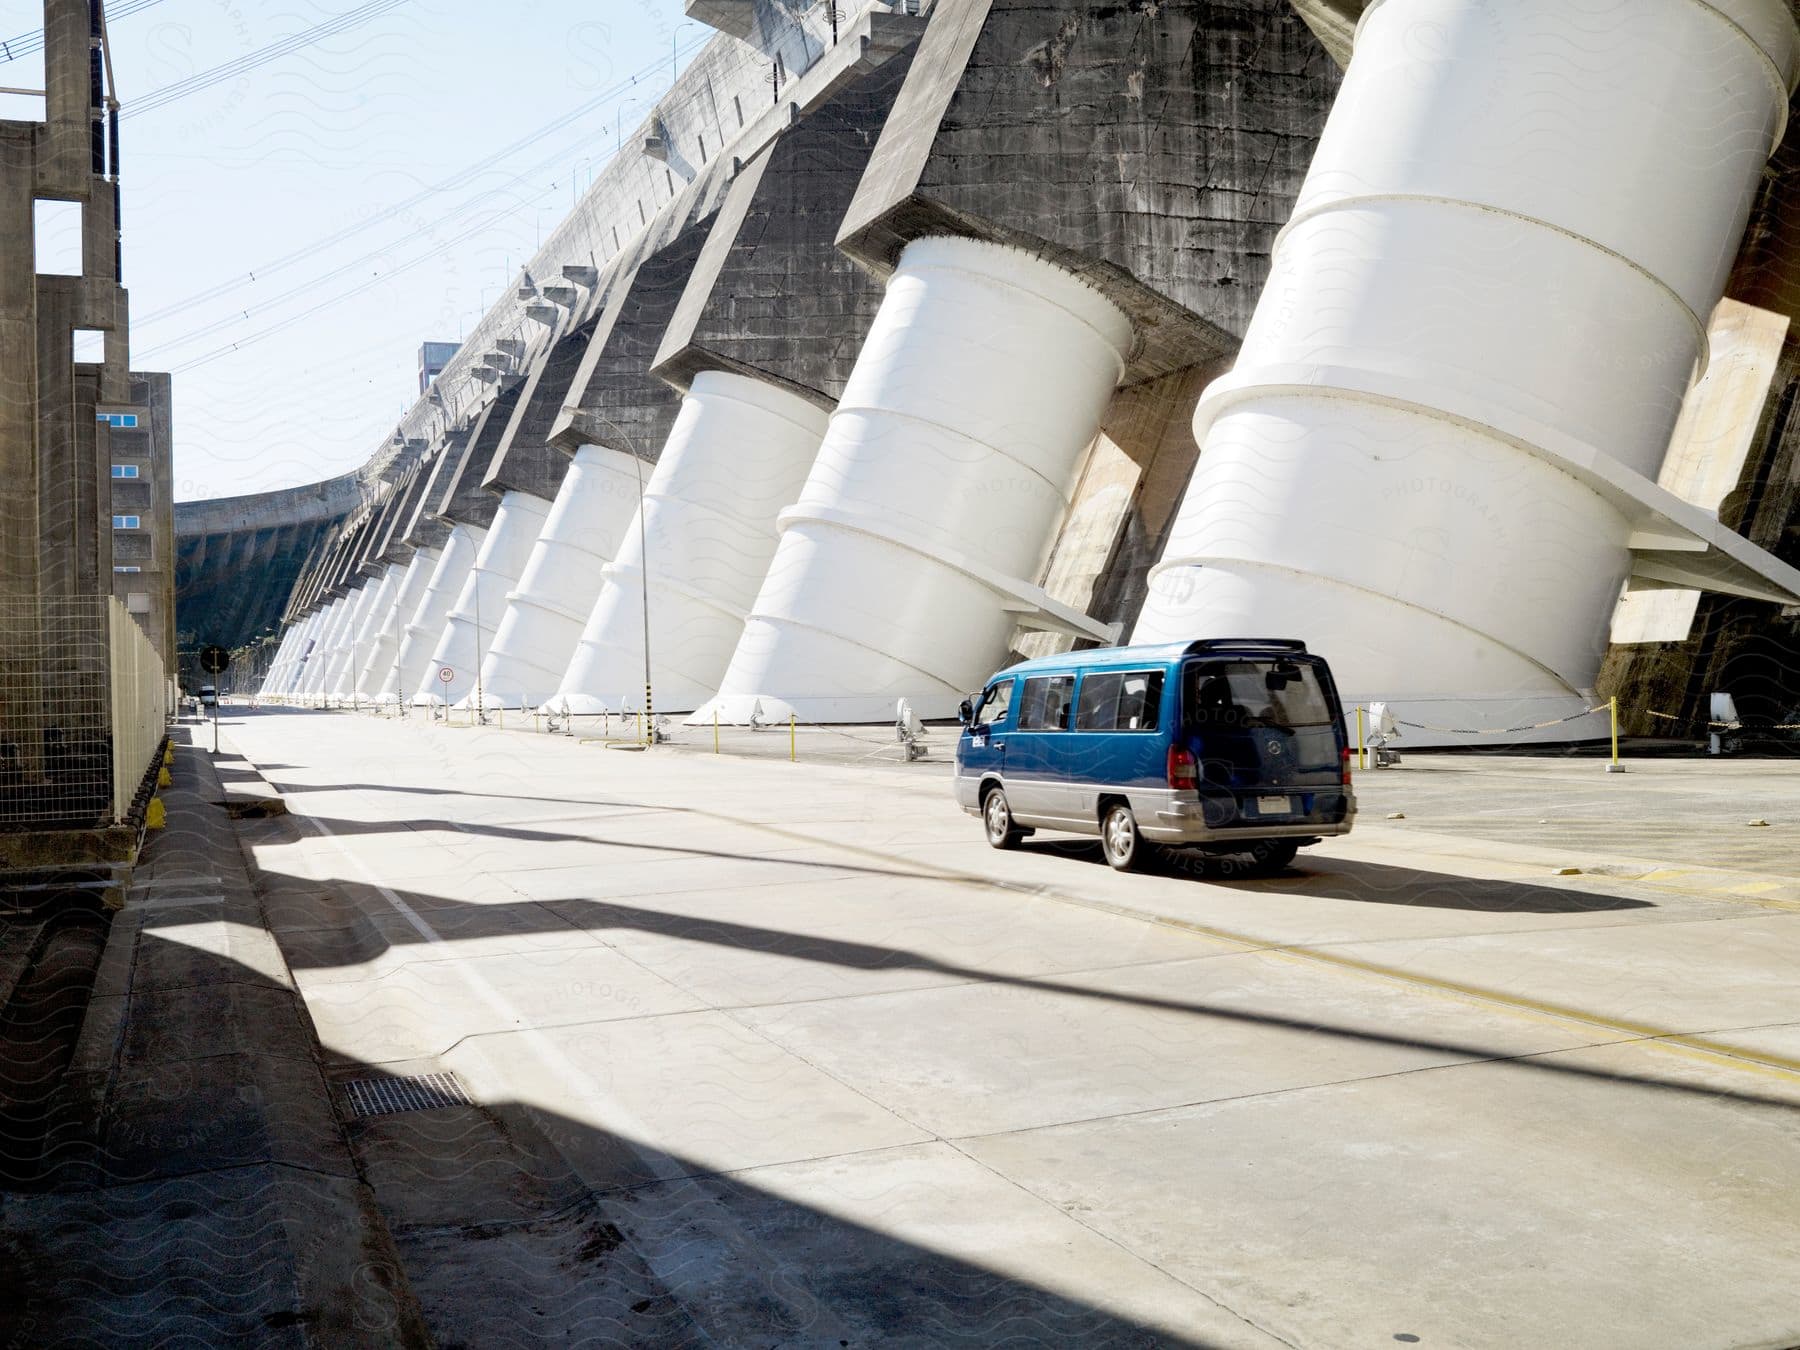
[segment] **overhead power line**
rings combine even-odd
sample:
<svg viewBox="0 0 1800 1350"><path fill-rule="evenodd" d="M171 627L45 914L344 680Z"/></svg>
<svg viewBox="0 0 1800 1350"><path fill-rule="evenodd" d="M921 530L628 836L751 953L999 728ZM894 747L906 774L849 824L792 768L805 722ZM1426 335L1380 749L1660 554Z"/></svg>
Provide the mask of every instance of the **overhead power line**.
<svg viewBox="0 0 1800 1350"><path fill-rule="evenodd" d="M43 50L45 33L40 29L6 40L0 40L0 65ZM109 23L128 17L162 2L162 0L122 0L119 4L108 8L106 14Z"/></svg>
<svg viewBox="0 0 1800 1350"><path fill-rule="evenodd" d="M267 338L329 307L367 291L373 287L411 270L441 255L455 246L479 235L499 220L517 211L499 211L478 221L468 229L388 271L283 319L262 330L173 366L171 374L184 373Z"/></svg>
<svg viewBox="0 0 1800 1350"><path fill-rule="evenodd" d="M0 65L43 51L43 28L30 32L24 32L15 38L0 39ZM121 0L121 4L113 5L106 12L106 22L113 23L143 11L154 5L161 5L163 0Z"/></svg>
<svg viewBox="0 0 1800 1350"><path fill-rule="evenodd" d="M159 109L175 101L233 79L250 70L336 35L352 30L405 4L411 0L370 0L370 2L244 55L127 102L122 107L121 118L128 118Z"/></svg>
<svg viewBox="0 0 1800 1350"><path fill-rule="evenodd" d="M660 58L642 70L452 175L369 217L316 240L296 250L172 304L134 318L134 327L137 331L182 312L231 293L247 283L255 283L365 231L399 217L440 194L468 185L501 161L508 160L612 101L662 65ZM710 41L710 33L684 46L682 54L690 53ZM491 194L483 194L457 210L466 210ZM389 245L362 256L366 258L389 252ZM539 167L560 159L560 154L539 162ZM513 174L511 182L524 175Z"/></svg>

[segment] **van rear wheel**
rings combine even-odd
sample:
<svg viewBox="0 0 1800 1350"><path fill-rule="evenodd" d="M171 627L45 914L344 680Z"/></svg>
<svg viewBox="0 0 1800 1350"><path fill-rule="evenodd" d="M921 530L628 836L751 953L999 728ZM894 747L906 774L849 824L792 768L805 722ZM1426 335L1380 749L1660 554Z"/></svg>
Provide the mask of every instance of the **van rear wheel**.
<svg viewBox="0 0 1800 1350"><path fill-rule="evenodd" d="M1153 849L1142 837L1129 806L1116 802L1105 811L1101 824L1101 839L1104 856L1111 867L1123 871L1136 870L1144 866Z"/></svg>
<svg viewBox="0 0 1800 1350"><path fill-rule="evenodd" d="M999 849L1011 849L1016 847L1024 835L1024 831L1015 824L1003 789L997 786L990 789L983 801L983 821L987 840L992 847Z"/></svg>

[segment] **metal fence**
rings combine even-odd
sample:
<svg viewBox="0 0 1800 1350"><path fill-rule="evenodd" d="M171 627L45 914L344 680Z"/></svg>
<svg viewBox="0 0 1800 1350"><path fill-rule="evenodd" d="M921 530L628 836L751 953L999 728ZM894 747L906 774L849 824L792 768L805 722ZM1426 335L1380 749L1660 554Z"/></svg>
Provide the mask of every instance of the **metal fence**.
<svg viewBox="0 0 1800 1350"><path fill-rule="evenodd" d="M172 705L162 660L141 627L117 599L109 597L107 613L111 636L111 679L113 818L120 822L129 816L137 793L163 744Z"/></svg>
<svg viewBox="0 0 1800 1350"><path fill-rule="evenodd" d="M125 819L165 735L168 701L161 661L140 628L115 598L95 597L0 601L0 831L90 828Z"/></svg>

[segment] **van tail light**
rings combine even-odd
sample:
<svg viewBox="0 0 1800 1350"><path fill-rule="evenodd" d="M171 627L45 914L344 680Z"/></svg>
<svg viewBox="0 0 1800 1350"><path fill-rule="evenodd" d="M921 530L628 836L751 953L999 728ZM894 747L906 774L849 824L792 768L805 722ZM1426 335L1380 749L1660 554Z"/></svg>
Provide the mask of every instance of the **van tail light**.
<svg viewBox="0 0 1800 1350"><path fill-rule="evenodd" d="M1340 758L1341 766L1341 783L1349 787L1352 783L1352 775L1351 752L1347 746L1341 750Z"/></svg>
<svg viewBox="0 0 1800 1350"><path fill-rule="evenodd" d="M1169 749L1167 761L1167 784L1174 789L1195 789L1197 785L1197 762L1192 752L1184 747L1173 744Z"/></svg>

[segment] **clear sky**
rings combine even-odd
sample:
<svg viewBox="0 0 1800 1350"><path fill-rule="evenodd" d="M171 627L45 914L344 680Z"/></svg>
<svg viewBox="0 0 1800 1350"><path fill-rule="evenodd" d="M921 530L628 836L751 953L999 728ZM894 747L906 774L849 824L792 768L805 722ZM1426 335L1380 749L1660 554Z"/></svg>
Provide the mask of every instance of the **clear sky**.
<svg viewBox="0 0 1800 1350"><path fill-rule="evenodd" d="M133 367L174 372L176 499L234 495L315 481L360 465L417 396L417 348L424 339L460 339L614 149L617 120L638 121L672 80L671 50L684 62L711 31L684 19L680 0L108 0L114 67L121 95L126 283L131 296ZM0 0L0 39L35 34L42 24L38 0ZM37 57L0 62L0 86L39 87ZM0 116L42 117L41 100L0 99ZM224 76L185 93L173 87L222 66ZM334 29L301 45L284 42L324 23Z"/></svg>

